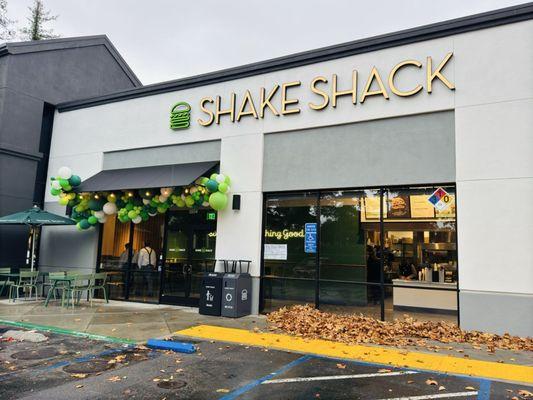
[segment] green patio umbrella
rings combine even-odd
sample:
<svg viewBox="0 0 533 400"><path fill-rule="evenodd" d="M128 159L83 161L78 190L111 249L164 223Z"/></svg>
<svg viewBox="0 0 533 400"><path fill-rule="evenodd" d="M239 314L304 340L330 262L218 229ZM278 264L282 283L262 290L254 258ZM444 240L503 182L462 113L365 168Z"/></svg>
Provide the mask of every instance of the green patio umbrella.
<svg viewBox="0 0 533 400"><path fill-rule="evenodd" d="M74 225L76 224L75 220L41 210L36 204L33 208L20 212L2 217L0 217L0 225L28 225L30 228L30 233L32 236L31 270L32 272L34 268L34 262L35 244L34 235L37 229L44 225Z"/></svg>

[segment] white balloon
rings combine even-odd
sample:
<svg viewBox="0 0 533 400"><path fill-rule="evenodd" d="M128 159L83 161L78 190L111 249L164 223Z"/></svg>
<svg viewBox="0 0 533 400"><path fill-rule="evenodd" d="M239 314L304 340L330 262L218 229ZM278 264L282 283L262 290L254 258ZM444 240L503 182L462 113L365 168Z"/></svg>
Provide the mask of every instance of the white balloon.
<svg viewBox="0 0 533 400"><path fill-rule="evenodd" d="M218 174L216 178L216 181L219 183L221 183L225 181L225 176L222 174Z"/></svg>
<svg viewBox="0 0 533 400"><path fill-rule="evenodd" d="M163 203L167 201L168 197L164 196L165 195L160 195L158 199L159 199L159 202Z"/></svg>
<svg viewBox="0 0 533 400"><path fill-rule="evenodd" d="M142 217L139 215L133 219L132 220L133 223L136 224L140 224L138 223L142 222Z"/></svg>
<svg viewBox="0 0 533 400"><path fill-rule="evenodd" d="M185 194L182 193L180 197L183 199L181 200L185 200L186 197Z"/></svg>
<svg viewBox="0 0 533 400"><path fill-rule="evenodd" d="M158 213L157 212L153 212L153 213L150 212L148 213L150 217L151 215L152 217L157 215Z"/></svg>
<svg viewBox="0 0 533 400"><path fill-rule="evenodd" d="M58 180L53 180L51 184L52 188L57 190L61 189L61 186Z"/></svg>
<svg viewBox="0 0 533 400"><path fill-rule="evenodd" d="M107 216L105 216L103 217L98 219L99 223L105 223L107 220Z"/></svg>
<svg viewBox="0 0 533 400"><path fill-rule="evenodd" d="M142 201L144 205L146 205L150 204L150 200L148 199L143 199Z"/></svg>
<svg viewBox="0 0 533 400"><path fill-rule="evenodd" d="M104 204L103 208L103 212L108 215L112 215L116 213L117 211L117 207L115 203L111 202L108 202Z"/></svg>
<svg viewBox="0 0 533 400"><path fill-rule="evenodd" d="M210 205L209 202L204 201L202 204L202 206L207 207Z"/></svg>
<svg viewBox="0 0 533 400"><path fill-rule="evenodd" d="M198 189L196 187L192 187L189 189L189 193L191 194L195 193Z"/></svg>
<svg viewBox="0 0 533 400"><path fill-rule="evenodd" d="M71 169L65 166L59 168L58 173L59 177L65 179L70 179L72 175L72 173Z"/></svg>
<svg viewBox="0 0 533 400"><path fill-rule="evenodd" d="M104 217L105 217L105 215L104 211L95 211L93 215L97 218L100 219Z"/></svg>

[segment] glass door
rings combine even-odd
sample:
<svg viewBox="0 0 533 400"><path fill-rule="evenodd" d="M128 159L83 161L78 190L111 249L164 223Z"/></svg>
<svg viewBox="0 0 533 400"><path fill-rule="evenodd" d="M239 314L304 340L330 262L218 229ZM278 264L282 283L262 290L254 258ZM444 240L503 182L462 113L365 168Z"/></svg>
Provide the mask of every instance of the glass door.
<svg viewBox="0 0 533 400"><path fill-rule="evenodd" d="M192 214L186 211L177 211L169 213L166 237L166 256L163 269L161 303L197 306L199 302L200 285L203 272L213 270L215 261L216 227L216 213L205 210L201 210Z"/></svg>

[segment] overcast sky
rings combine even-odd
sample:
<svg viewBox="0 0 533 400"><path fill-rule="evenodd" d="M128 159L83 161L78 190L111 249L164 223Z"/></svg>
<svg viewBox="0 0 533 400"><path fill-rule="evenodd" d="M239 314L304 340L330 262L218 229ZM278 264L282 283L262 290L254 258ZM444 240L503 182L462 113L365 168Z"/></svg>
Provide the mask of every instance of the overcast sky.
<svg viewBox="0 0 533 400"><path fill-rule="evenodd" d="M189 76L371 36L524 3L524 1L500 0L448 0L441 2L422 0L374 0L365 2L356 0L273 0L266 1L242 0L44 0L45 7L60 17L49 25L62 37L102 34L107 35L143 83L147 84ZM26 24L27 8L34 0L8 0L8 13L11 19L18 20L18 26Z"/></svg>

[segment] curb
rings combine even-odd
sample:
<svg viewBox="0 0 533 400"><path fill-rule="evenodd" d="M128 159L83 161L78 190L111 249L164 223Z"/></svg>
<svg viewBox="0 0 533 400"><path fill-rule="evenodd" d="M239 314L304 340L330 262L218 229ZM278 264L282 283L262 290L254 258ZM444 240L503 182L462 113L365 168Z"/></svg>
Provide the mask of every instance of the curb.
<svg viewBox="0 0 533 400"><path fill-rule="evenodd" d="M196 348L193 344L184 342L178 342L163 340L153 339L149 339L145 345L149 348L160 350L168 350L181 353L191 354L196 352Z"/></svg>
<svg viewBox="0 0 533 400"><path fill-rule="evenodd" d="M105 341L115 343L135 345L135 344L139 344L138 342L128 339L109 336L104 335L100 335L77 331L61 328L50 326L36 324L23 322L12 321L4 320L0 319L0 324L22 328L44 331L50 332L58 334L68 335L90 339L95 340Z"/></svg>
<svg viewBox="0 0 533 400"><path fill-rule="evenodd" d="M221 327L208 325L201 325L175 332L175 335L235 343L312 355L392 366L404 368L497 380L515 382L529 385L533 384L533 366L527 366L461 358L448 355L439 355L374 346L360 345L350 345L343 343L317 339L304 339L299 337L280 334L252 332L247 330Z"/></svg>

